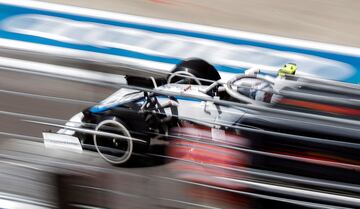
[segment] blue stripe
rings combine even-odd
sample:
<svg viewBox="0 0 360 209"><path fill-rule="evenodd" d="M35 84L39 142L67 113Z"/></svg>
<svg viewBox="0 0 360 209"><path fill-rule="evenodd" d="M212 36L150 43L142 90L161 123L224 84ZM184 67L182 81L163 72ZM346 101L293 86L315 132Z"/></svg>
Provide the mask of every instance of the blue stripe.
<svg viewBox="0 0 360 209"><path fill-rule="evenodd" d="M0 4L0 21L11 16L23 14L39 14L71 19L73 20L90 22L132 28L155 32L159 33L180 35L205 39L240 45L248 45L283 51L308 54L347 63L353 66L356 70L356 74L350 78L343 81L357 83L360 81L360 61L359 57L347 55L343 55L339 53L324 52L296 47L284 46L256 41L234 38L189 31L152 26L140 24L131 23L123 21L115 21L98 18L94 18L60 13L27 8ZM82 50L114 55L123 56L165 63L175 64L179 62L179 59L144 54L126 50L110 48L111 49L106 49L93 46L66 43L33 36L19 34L2 31L0 31L0 37L9 39L26 41L30 42L63 47L74 49ZM235 73L243 72L244 69L234 68L226 66L220 65L216 67L219 71Z"/></svg>
<svg viewBox="0 0 360 209"><path fill-rule="evenodd" d="M175 96L176 99L181 100L188 101L197 102L201 102L204 100L194 98L179 96Z"/></svg>
<svg viewBox="0 0 360 209"><path fill-rule="evenodd" d="M88 110L92 113L100 113L106 111L115 107L117 106L112 107L106 106L100 106L96 105L92 107Z"/></svg>
<svg viewBox="0 0 360 209"><path fill-rule="evenodd" d="M200 99L188 97L182 96L173 96L178 100L191 101L196 102L200 102L205 101ZM162 95L161 95L158 95L157 98L166 98L166 99L170 97Z"/></svg>
<svg viewBox="0 0 360 209"><path fill-rule="evenodd" d="M100 113L120 106L122 105L116 104L115 105L109 106L104 106L96 105L90 108L89 111L93 113ZM201 102L204 100L193 98L181 96L175 96L176 99L181 100L196 102ZM140 102L145 100L143 98L132 102ZM167 96L159 95L158 98L168 98Z"/></svg>

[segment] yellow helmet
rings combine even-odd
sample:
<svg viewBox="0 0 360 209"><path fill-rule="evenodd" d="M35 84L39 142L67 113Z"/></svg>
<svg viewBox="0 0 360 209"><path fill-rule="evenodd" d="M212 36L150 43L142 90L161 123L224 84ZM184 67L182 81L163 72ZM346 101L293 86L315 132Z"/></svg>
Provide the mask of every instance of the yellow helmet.
<svg viewBox="0 0 360 209"><path fill-rule="evenodd" d="M279 76L284 77L286 75L295 75L297 69L297 65L293 63L287 63L289 64L285 64L282 68L279 69L278 74Z"/></svg>

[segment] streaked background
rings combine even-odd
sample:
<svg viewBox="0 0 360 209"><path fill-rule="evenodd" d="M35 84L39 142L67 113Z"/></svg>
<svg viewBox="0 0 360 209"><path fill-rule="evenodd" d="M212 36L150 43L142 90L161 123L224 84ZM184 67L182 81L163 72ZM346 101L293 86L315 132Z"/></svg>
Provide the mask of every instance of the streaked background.
<svg viewBox="0 0 360 209"><path fill-rule="evenodd" d="M59 0L47 0L47 2L52 2L97 9L149 17L173 20L234 29L245 31L269 34L302 39L353 46L360 46L359 35L360 37L360 16L359 12L360 8L360 2L356 0L305 0L301 1L293 0L235 0L166 0L109 0L105 1L99 0L79 0L75 1Z"/></svg>
<svg viewBox="0 0 360 209"><path fill-rule="evenodd" d="M1 125L0 164L0 208L27 208L35 202L40 208L70 207L69 208L244 208L327 208L327 205L308 203L305 207L300 198L295 201L285 195L275 199L269 193L259 194L245 187L237 191L230 191L209 186L199 185L184 181L178 177L176 164L164 163L164 157L144 159L148 163L144 166L125 167L115 167L107 164L94 152L87 152L80 154L57 150L46 150L42 143L41 132L49 127L29 123L23 120L41 118L63 123L76 113L106 97L118 89L113 86L96 85L77 81L27 73L17 69L5 69L0 70L0 121ZM359 47L360 23L360 2L356 0L307 0L303 1L283 0L255 0L251 1L235 0L192 0L80 0L74 1L50 0L46 2L58 3L155 18L166 19L265 34ZM335 199L347 195L356 200L359 196L359 185L345 185L346 189L315 187L312 183L322 181L320 177L308 181L310 190L317 189L329 195L339 195ZM273 173L256 170L251 170L255 176L241 174L244 179L253 181L252 190L256 182L268 182L260 174L271 176ZM283 179L274 181L277 186L301 188L304 184L282 181L290 176L275 174ZM79 68L101 70L101 64L92 66L91 57L85 62L77 63ZM62 60L56 60L55 65L63 65ZM216 173L224 170L216 169ZM44 62L50 61L44 58Z"/></svg>

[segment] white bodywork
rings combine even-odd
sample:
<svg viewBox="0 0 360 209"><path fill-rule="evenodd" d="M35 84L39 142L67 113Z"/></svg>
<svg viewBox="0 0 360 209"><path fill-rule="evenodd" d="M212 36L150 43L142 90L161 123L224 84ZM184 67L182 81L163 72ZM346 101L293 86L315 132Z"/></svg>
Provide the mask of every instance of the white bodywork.
<svg viewBox="0 0 360 209"><path fill-rule="evenodd" d="M46 148L61 149L70 150L78 152L82 152L82 147L78 138L73 136L64 134L52 133L45 132L43 133L44 143Z"/></svg>
<svg viewBox="0 0 360 209"><path fill-rule="evenodd" d="M59 149L69 150L77 152L82 152L82 147L80 142L78 138L73 136L75 133L75 131L67 129L60 129L57 133L43 132L44 144L46 148ZM82 111L72 117L65 125L67 126L74 127L81 127L83 115Z"/></svg>
<svg viewBox="0 0 360 209"><path fill-rule="evenodd" d="M244 110L234 107L232 107L215 104L210 101L203 101L199 99L192 99L191 97L209 98L207 99L214 98L202 92L200 92L208 87L206 86L193 85L175 84L169 84L167 85L161 86L155 89L166 92L177 94L184 95L184 97L176 97L177 101L177 115L172 115L170 109L165 109L166 113L173 116L177 117L181 119L193 121L208 126L215 127L219 124L228 125L232 125L241 119L244 114ZM158 101L162 104L169 102L169 98L165 97L158 97Z"/></svg>

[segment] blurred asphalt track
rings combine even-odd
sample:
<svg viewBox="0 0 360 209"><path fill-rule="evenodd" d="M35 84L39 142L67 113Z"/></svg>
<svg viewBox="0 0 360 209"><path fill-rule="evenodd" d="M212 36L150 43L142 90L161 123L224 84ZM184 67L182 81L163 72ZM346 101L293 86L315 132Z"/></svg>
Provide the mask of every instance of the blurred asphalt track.
<svg viewBox="0 0 360 209"><path fill-rule="evenodd" d="M240 30L308 40L352 46L360 47L360 12L360 1L356 0L246 0L78 0L74 1L66 0L44 0L44 1L117 12L128 14L165 19Z"/></svg>
<svg viewBox="0 0 360 209"><path fill-rule="evenodd" d="M1 115L0 113L1 128L0 132L3 132L36 137L41 137L41 131L47 128L27 123L22 121L23 116L8 115L9 112L57 118L60 119L67 119L77 112L84 108L84 105L72 104L33 98L25 96L14 95L2 92L0 96L2 102L0 103ZM4 90L22 92L60 97L65 97L83 100L96 101L104 97L112 92L112 90L90 85L79 84L75 82L72 82L38 76L34 76L23 73L11 72L0 70L0 89ZM1 186L1 191L24 195L28 195L38 198L49 198L49 186L41 186L42 183L38 183L37 180L44 183L44 177L36 177L42 172L37 172L33 173L32 169L25 169L25 171L19 172L18 168L23 169L22 166L12 166L2 162L1 165L7 167L7 169L2 169L0 181L9 186ZM9 155L13 157L19 157L22 159L29 159L29 155L35 159L44 158L51 162L45 157L55 153L51 151L46 152L43 144L36 142L41 142L41 140L34 140L35 142L29 142L27 138L24 140L14 136L1 135L0 148L1 155ZM63 156L69 156L68 152ZM23 174L26 178L22 179ZM17 140L10 138L17 138Z"/></svg>
<svg viewBox="0 0 360 209"><path fill-rule="evenodd" d="M65 173L88 175L92 178L102 179L99 181L92 179L91 182L83 180L78 181L74 183L91 186L91 191L101 190L101 193L96 195L88 193L76 196L76 201L82 201L104 208L207 208L202 206L191 204L208 204L207 200L202 203L203 199L202 193L210 193L200 186L194 186L188 187L186 184L162 177L172 177L171 164L157 164L152 166L153 161L146 158L142 160L151 164L144 167L130 168L114 167L107 163L95 152L85 151L81 154L60 150L45 149L41 138L41 131L50 129L49 127L33 124L23 121L23 119L30 119L28 115L66 120L89 105L59 99L64 98L92 102L96 102L106 97L115 91L114 89L75 82L16 72L0 70L0 186L0 201L2 192L20 195L45 201L52 203L56 202L56 192L55 188L56 182L54 174ZM191 195L187 195L189 188L195 189L200 198L193 200ZM226 204L223 200L212 204L212 206L226 208ZM37 98L33 95L57 97L58 99L45 98ZM17 94L16 92L28 93L27 96ZM8 135L3 133L11 133L15 135ZM22 138L27 135L32 138Z"/></svg>

